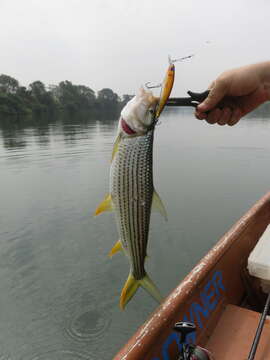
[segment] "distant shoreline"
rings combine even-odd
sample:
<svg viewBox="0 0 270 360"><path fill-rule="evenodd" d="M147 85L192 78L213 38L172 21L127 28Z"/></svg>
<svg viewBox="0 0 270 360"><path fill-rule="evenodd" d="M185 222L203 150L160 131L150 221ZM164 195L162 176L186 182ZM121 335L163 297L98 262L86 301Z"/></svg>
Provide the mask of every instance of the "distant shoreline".
<svg viewBox="0 0 270 360"><path fill-rule="evenodd" d="M133 95L126 94L121 97L110 88L104 88L96 93L90 87L83 85L76 85L67 80L61 82L57 85L53 85L47 86L39 80L32 83L27 87L21 86L17 80L8 75L2 74L0 77L0 118L4 118L9 117L14 119L21 118L25 118L48 115L51 116L62 114L66 114L71 116L80 113L86 113L94 117L108 117L113 118L118 115L122 107L131 99Z"/></svg>

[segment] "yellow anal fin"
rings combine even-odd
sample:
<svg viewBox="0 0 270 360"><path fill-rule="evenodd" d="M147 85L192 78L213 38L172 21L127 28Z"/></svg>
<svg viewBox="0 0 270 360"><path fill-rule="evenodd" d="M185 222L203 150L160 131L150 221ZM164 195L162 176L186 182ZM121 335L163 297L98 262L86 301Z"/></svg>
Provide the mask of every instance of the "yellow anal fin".
<svg viewBox="0 0 270 360"><path fill-rule="evenodd" d="M118 151L119 145L121 138L121 134L119 134L116 139L114 143L113 148L111 162L112 162L115 156Z"/></svg>
<svg viewBox="0 0 270 360"><path fill-rule="evenodd" d="M113 209L112 205L112 201L111 196L109 193L105 198L98 206L96 210L94 215L96 216L102 213L103 212L107 211L111 211Z"/></svg>
<svg viewBox="0 0 270 360"><path fill-rule="evenodd" d="M109 251L109 256L111 257L115 254L120 251L123 251L123 248L120 240L118 240L112 248L110 252Z"/></svg>
<svg viewBox="0 0 270 360"><path fill-rule="evenodd" d="M161 199L156 191L154 190L153 194L152 203L152 207L153 211L156 210L164 217L166 221L168 220L167 213L164 205L163 204Z"/></svg>
<svg viewBox="0 0 270 360"><path fill-rule="evenodd" d="M140 280L136 280L132 274L130 273L126 282L122 290L122 291L120 299L120 308L123 310L128 302L129 302L137 290L139 286L141 286L160 304L163 299L158 289L151 279L149 277L147 274L141 279Z"/></svg>

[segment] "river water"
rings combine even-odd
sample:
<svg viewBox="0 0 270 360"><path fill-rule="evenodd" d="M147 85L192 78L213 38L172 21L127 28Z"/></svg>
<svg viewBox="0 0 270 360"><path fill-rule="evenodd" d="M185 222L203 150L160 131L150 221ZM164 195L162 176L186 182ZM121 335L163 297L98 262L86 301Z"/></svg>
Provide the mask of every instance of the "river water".
<svg viewBox="0 0 270 360"><path fill-rule="evenodd" d="M7 120L0 125L0 354L0 360L74 360L81 359L98 360L109 360L157 306L149 295L140 288L124 312L119 309L119 296L129 271L128 262L121 253L110 259L107 255L112 246L118 238L114 219L111 214L103 214L96 218L91 215L108 190L109 164L117 123L92 120L63 120L48 122L34 121L15 124ZM167 209L168 223L158 214L152 215L148 249L149 258L146 262L147 271L164 295L168 294L207 251L255 201L270 189L270 123L268 119L251 117L243 120L233 128L210 125L194 119L189 109L166 111L156 129L154 148L154 172L155 186Z"/></svg>

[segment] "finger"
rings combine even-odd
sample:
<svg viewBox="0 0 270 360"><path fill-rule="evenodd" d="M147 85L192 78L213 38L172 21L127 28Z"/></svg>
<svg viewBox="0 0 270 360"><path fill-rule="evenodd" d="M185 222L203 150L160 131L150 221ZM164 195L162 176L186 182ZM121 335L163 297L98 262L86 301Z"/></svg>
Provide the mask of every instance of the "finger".
<svg viewBox="0 0 270 360"><path fill-rule="evenodd" d="M209 124L213 124L217 123L217 122L220 118L220 116L222 112L223 111L218 108L215 108L215 109L211 111L208 115L206 120Z"/></svg>
<svg viewBox="0 0 270 360"><path fill-rule="evenodd" d="M228 125L231 126L235 125L240 120L242 116L242 111L238 108L234 110L232 114L231 118L228 122Z"/></svg>
<svg viewBox="0 0 270 360"><path fill-rule="evenodd" d="M211 89L215 86L216 80L215 80L211 82L209 86L209 89Z"/></svg>
<svg viewBox="0 0 270 360"><path fill-rule="evenodd" d="M232 114L232 110L230 108L226 107L227 108L224 108L222 112L218 121L217 121L219 125L223 126L224 125L228 123L231 118Z"/></svg>
<svg viewBox="0 0 270 360"><path fill-rule="evenodd" d="M195 112L194 114L195 116L198 120L202 120L207 118L207 114L205 113L200 112L196 111Z"/></svg>
<svg viewBox="0 0 270 360"><path fill-rule="evenodd" d="M200 104L198 106L198 110L202 112L205 112L215 107L219 102L225 95L227 90L227 81L226 81L222 79L219 79L214 82L213 86L210 90L208 97Z"/></svg>

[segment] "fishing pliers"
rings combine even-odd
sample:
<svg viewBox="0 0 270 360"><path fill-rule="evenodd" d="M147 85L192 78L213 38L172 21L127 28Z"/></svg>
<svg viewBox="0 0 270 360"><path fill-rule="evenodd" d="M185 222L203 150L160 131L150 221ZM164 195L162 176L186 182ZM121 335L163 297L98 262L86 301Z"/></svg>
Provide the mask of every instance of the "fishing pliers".
<svg viewBox="0 0 270 360"><path fill-rule="evenodd" d="M166 103L166 106L190 106L195 107L205 100L207 97L209 93L209 90L207 90L201 93L197 93L190 91L187 92L189 96L190 97L173 97L168 99Z"/></svg>

